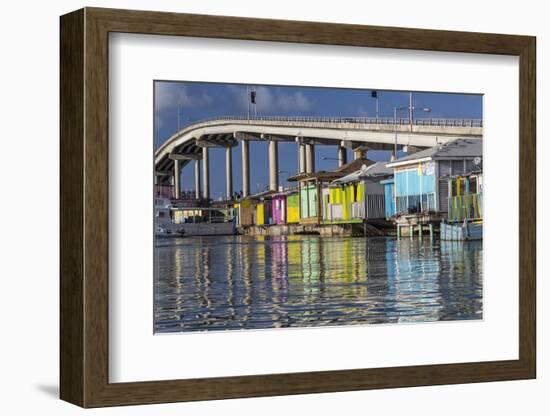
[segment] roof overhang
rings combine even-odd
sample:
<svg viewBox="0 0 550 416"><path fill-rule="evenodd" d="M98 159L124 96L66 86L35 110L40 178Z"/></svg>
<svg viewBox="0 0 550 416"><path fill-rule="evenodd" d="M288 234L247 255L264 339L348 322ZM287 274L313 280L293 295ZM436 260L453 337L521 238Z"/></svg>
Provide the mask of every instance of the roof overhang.
<svg viewBox="0 0 550 416"><path fill-rule="evenodd" d="M386 163L386 167L397 167L404 166L412 164L430 161L435 160L431 156L417 159L412 159L401 161L397 160L393 162Z"/></svg>

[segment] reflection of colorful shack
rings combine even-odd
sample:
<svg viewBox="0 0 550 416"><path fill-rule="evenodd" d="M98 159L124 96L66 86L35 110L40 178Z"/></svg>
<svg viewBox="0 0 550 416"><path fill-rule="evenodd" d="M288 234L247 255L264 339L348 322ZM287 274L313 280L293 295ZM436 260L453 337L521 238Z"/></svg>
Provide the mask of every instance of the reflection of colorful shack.
<svg viewBox="0 0 550 416"><path fill-rule="evenodd" d="M325 190L323 210L323 217L326 222L360 222L366 219L376 219L385 217L384 185L380 184L380 179L387 178L393 174L393 170L385 166L385 163L378 162L369 166L363 165L360 169L332 182L329 189Z"/></svg>
<svg viewBox="0 0 550 416"><path fill-rule="evenodd" d="M396 214L437 212L444 213L448 211L449 182L447 178L454 175L465 175L479 169L482 153L482 139L457 139L452 141L409 155L386 164L387 167L394 169L394 182L395 206Z"/></svg>

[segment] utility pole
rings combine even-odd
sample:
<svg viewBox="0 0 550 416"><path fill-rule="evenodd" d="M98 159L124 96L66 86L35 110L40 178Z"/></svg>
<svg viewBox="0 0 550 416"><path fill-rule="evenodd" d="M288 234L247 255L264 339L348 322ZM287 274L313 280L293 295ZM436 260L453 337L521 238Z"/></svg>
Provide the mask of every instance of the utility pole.
<svg viewBox="0 0 550 416"><path fill-rule="evenodd" d="M250 89L248 85L247 86L247 103L248 107L247 116L249 122L250 120Z"/></svg>
<svg viewBox="0 0 550 416"><path fill-rule="evenodd" d="M412 133L413 115L413 109L414 111L413 102L413 93L411 92L409 92L409 129Z"/></svg>
<svg viewBox="0 0 550 416"><path fill-rule="evenodd" d="M257 108L256 95L256 91L253 87L250 93L250 103L254 105L254 117L257 118Z"/></svg>
<svg viewBox="0 0 550 416"><path fill-rule="evenodd" d="M371 93L371 97L374 98L375 98L376 108L376 121L378 124L379 116L379 105L378 94L379 94L377 90L372 90Z"/></svg>
<svg viewBox="0 0 550 416"><path fill-rule="evenodd" d="M394 107L393 121L394 129L394 144L393 159L391 160L396 160L397 158L397 110L400 108L398 107Z"/></svg>
<svg viewBox="0 0 550 416"><path fill-rule="evenodd" d="M410 105L412 102L412 93L410 93L410 99L408 108L404 106L402 107L394 107L393 119L394 135L394 143L393 160L397 159L398 136L397 131L397 115L398 111L409 109L409 124L411 128L412 126L411 122L412 118L412 114L415 109L420 110L426 112L431 112L431 108L427 107L421 108L416 108Z"/></svg>

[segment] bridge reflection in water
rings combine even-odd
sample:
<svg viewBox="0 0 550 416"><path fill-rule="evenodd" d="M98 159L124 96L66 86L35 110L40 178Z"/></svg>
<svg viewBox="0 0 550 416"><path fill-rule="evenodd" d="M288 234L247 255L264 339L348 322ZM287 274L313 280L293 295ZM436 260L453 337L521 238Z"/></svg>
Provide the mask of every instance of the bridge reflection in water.
<svg viewBox="0 0 550 416"><path fill-rule="evenodd" d="M262 237L225 236L158 240L155 249L155 333L293 327L311 327L358 324L467 320L482 318L482 242L454 242L384 238L322 238L314 236Z"/></svg>

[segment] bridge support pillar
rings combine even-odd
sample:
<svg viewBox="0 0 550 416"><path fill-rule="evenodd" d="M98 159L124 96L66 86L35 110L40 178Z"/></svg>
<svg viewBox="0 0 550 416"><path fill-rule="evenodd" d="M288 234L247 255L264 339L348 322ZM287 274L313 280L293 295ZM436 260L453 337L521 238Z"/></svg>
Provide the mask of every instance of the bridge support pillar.
<svg viewBox="0 0 550 416"><path fill-rule="evenodd" d="M232 147L227 147L226 150L226 196L228 200L232 199L233 190L232 185L233 180L232 179Z"/></svg>
<svg viewBox="0 0 550 416"><path fill-rule="evenodd" d="M278 190L278 144L276 140L270 140L269 143L268 155L269 157L269 190L274 191Z"/></svg>
<svg viewBox="0 0 550 416"><path fill-rule="evenodd" d="M338 167L340 167L346 164L347 164L347 150L345 147L339 146L338 149Z"/></svg>
<svg viewBox="0 0 550 416"><path fill-rule="evenodd" d="M249 143L246 139L241 141L242 151L242 189L243 197L248 197L250 194L250 180L249 157Z"/></svg>
<svg viewBox="0 0 550 416"><path fill-rule="evenodd" d="M194 170L195 178L195 198L200 200L201 196L201 188L200 167L200 159L199 161L198 159L194 161L194 165L195 171Z"/></svg>
<svg viewBox="0 0 550 416"><path fill-rule="evenodd" d="M207 147L203 147L202 150L202 164L203 188L202 190L204 199L208 199L210 198L209 189L209 148Z"/></svg>
<svg viewBox="0 0 550 416"><path fill-rule="evenodd" d="M175 199L181 199L181 169L180 160L174 160L174 181L173 179L174 186L174 190L173 195Z"/></svg>
<svg viewBox="0 0 550 416"><path fill-rule="evenodd" d="M299 143L299 157L298 161L299 173L304 173L306 170L306 155L305 146L303 143Z"/></svg>
<svg viewBox="0 0 550 416"><path fill-rule="evenodd" d="M309 173L313 173L315 170L315 156L314 145L310 144L306 144L305 146L306 162L306 172Z"/></svg>

